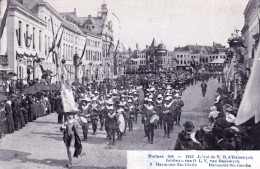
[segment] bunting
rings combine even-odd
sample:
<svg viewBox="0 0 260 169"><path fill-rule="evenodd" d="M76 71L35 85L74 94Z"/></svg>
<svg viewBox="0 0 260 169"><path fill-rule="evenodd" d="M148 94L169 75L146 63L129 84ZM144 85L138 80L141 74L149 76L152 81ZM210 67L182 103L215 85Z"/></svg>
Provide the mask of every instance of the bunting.
<svg viewBox="0 0 260 169"><path fill-rule="evenodd" d="M82 55L81 55L80 59L81 61L85 53L87 42L87 37L86 39L83 51L82 50Z"/></svg>

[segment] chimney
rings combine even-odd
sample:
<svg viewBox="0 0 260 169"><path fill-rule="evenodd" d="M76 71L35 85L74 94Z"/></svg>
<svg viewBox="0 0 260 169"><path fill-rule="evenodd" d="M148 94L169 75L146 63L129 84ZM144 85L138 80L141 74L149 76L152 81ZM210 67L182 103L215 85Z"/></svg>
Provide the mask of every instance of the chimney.
<svg viewBox="0 0 260 169"><path fill-rule="evenodd" d="M138 51L138 43L136 43L136 48Z"/></svg>
<svg viewBox="0 0 260 169"><path fill-rule="evenodd" d="M74 8L74 13L76 16L76 8Z"/></svg>
<svg viewBox="0 0 260 169"><path fill-rule="evenodd" d="M213 42L213 48L215 46L215 42Z"/></svg>
<svg viewBox="0 0 260 169"><path fill-rule="evenodd" d="M91 15L88 15L89 20L91 17Z"/></svg>

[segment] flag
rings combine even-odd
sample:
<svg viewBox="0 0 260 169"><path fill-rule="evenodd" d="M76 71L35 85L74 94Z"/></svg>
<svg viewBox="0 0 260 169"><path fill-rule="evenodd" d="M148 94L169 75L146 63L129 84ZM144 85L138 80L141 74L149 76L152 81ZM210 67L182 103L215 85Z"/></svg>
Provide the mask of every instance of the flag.
<svg viewBox="0 0 260 169"><path fill-rule="evenodd" d="M80 59L81 61L83 57L86 49L87 41L87 37L86 40L83 51L82 50L82 55L81 55Z"/></svg>
<svg viewBox="0 0 260 169"><path fill-rule="evenodd" d="M234 77L234 72L235 74L234 69L235 56L234 55L231 61L231 63L228 70L227 71L227 80L228 78L231 82L232 81Z"/></svg>
<svg viewBox="0 0 260 169"><path fill-rule="evenodd" d="M64 29L63 29L59 40L57 44L57 48L60 48L63 35L64 31Z"/></svg>
<svg viewBox="0 0 260 169"><path fill-rule="evenodd" d="M260 73L259 75L260 69L260 59L259 61L260 55L260 44L259 42L257 50L255 54L255 57L253 65L251 74L247 83L245 91L239 108L236 120L236 125L240 125L246 122L253 117L255 117L255 123L258 123L260 120L260 94L259 96L260 90Z"/></svg>
<svg viewBox="0 0 260 169"><path fill-rule="evenodd" d="M2 37L5 26L7 18L7 15L9 10L10 0L8 0L6 9L1 22L0 29L0 40Z"/></svg>
<svg viewBox="0 0 260 169"><path fill-rule="evenodd" d="M61 86L61 92L62 102L64 110L65 113L70 112L75 112L79 111L78 106L78 105L75 101L73 94L73 92L70 86L66 83L62 83Z"/></svg>

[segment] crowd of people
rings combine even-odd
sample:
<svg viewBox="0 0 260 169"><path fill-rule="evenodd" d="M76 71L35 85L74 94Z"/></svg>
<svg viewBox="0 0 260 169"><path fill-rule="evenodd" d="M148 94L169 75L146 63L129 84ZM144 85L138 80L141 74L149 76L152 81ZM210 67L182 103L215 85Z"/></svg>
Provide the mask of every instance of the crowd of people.
<svg viewBox="0 0 260 169"><path fill-rule="evenodd" d="M58 115L57 123L62 124L61 130L64 132L64 141L66 145L69 159L69 167L71 164L72 156L71 147L76 148L74 155L76 158L81 152L81 141L88 141L88 136L90 132L94 135L98 132L98 128L106 131L109 145L115 145L116 140L121 141L127 134L133 130L135 124L139 122L143 124L144 134L150 144L154 144L154 135L155 129L162 129L165 138L171 138L171 133L175 126L181 126L180 120L184 103L181 98L182 94L188 85L200 83L203 98L207 90L207 82L211 77L217 78L219 82L225 83L222 74L198 73L193 73L186 71L177 71L173 73L149 74L130 75L114 79L107 79L102 82L95 82L88 84L72 83L71 88L79 111L73 112L65 112L64 109L59 85L49 90L43 90L33 93L28 92L28 90L17 90L11 94L8 92L7 100L1 101L0 125L1 124L0 134L5 134L12 133L21 129L41 116L56 112ZM235 120L240 100L233 100L232 94L224 85L217 89L218 96L215 101L208 116L209 121L199 130L195 131L193 122L187 121L183 124L184 130L179 133L174 149L179 150L240 150L259 149L257 139L254 134L257 130L256 126L249 125L235 126ZM82 127L82 134L79 133L79 127ZM35 82L32 86L37 84L40 82Z"/></svg>

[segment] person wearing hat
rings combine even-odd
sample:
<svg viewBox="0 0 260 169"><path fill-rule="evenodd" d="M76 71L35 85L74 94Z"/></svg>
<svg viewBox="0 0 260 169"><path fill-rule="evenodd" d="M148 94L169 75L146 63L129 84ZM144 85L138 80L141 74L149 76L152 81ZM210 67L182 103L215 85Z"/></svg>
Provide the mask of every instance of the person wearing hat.
<svg viewBox="0 0 260 169"><path fill-rule="evenodd" d="M163 98L162 94L159 94L157 97L156 101L155 102L156 111L159 116L158 127L162 128L163 124L163 117L162 108L163 102Z"/></svg>
<svg viewBox="0 0 260 169"><path fill-rule="evenodd" d="M89 125L91 122L92 108L91 103L91 99L89 97L85 96L81 101L79 108L81 111L80 116L82 116L87 119L87 123L83 125L82 124L83 136L83 141L86 141L88 138L88 133Z"/></svg>
<svg viewBox="0 0 260 169"><path fill-rule="evenodd" d="M139 110L140 102L137 91L134 89L132 95L133 93L133 104L135 108L134 114L135 116L134 115L135 118L134 119L137 124Z"/></svg>
<svg viewBox="0 0 260 169"><path fill-rule="evenodd" d="M98 101L96 97L95 96L92 100L91 109L92 107L92 112L91 119L92 123L93 135L95 135L97 129L97 125L100 112L100 107L98 103Z"/></svg>
<svg viewBox="0 0 260 169"><path fill-rule="evenodd" d="M173 129L174 120L176 115L175 109L176 109L173 98L171 97L173 96L167 96L165 99L163 104L162 105L163 120L164 132L164 137L166 137L166 135L169 139L170 138L170 134L172 128Z"/></svg>
<svg viewBox="0 0 260 169"><path fill-rule="evenodd" d="M202 81L204 82L201 84L202 94L202 95L204 98L207 90L207 86L206 81Z"/></svg>
<svg viewBox="0 0 260 169"><path fill-rule="evenodd" d="M118 118L121 113L124 117L125 119L126 113L124 108L126 107L120 102L118 105L118 108L116 112L117 112L117 116ZM118 139L120 141L122 141L122 136L124 133L126 129L126 126L124 132L121 132L119 129L119 125L117 129ZM126 124L126 120L124 119L125 120L125 124Z"/></svg>
<svg viewBox="0 0 260 169"><path fill-rule="evenodd" d="M232 143L235 135L235 131L231 128L225 128L222 133L223 139L221 139L218 143L219 150L235 150L235 148L233 144Z"/></svg>
<svg viewBox="0 0 260 169"><path fill-rule="evenodd" d="M111 98L110 100L107 101L106 110L105 124L105 128L107 133L107 137L110 141L109 144L115 145L115 133L117 132L118 126L118 118L116 114L117 114L115 109L114 108L114 103Z"/></svg>
<svg viewBox="0 0 260 169"><path fill-rule="evenodd" d="M134 107L132 99L128 99L128 103L126 105L126 110L129 118L128 119L128 123L129 131L132 131L133 129L133 122L132 122L134 118L135 111L135 107Z"/></svg>
<svg viewBox="0 0 260 169"><path fill-rule="evenodd" d="M5 107L5 111L6 121L8 133L13 133L14 131L14 125L13 116L13 112L11 106L12 103L11 100L8 100L6 103Z"/></svg>
<svg viewBox="0 0 260 169"><path fill-rule="evenodd" d="M208 125L213 126L217 118L219 113L221 112L217 111L217 107L215 106L213 106L210 108L211 110L208 116L208 117L210 124Z"/></svg>
<svg viewBox="0 0 260 169"><path fill-rule="evenodd" d="M153 115L156 114L155 109L155 107L153 105L153 101L152 99L148 99L147 101L148 103L145 107L143 114L144 118L145 122L144 120L145 135L148 136L148 143L149 143L153 144L154 134L154 132L155 124L150 121Z"/></svg>
<svg viewBox="0 0 260 169"><path fill-rule="evenodd" d="M72 163L73 157L77 157L76 158L80 155L82 150L82 146L78 133L78 125L79 127L78 121L77 119L72 116L74 115L71 115L67 116L67 121L62 125L61 130L63 130L63 139L66 146L68 158L68 162L66 166L67 167L71 168L72 167ZM74 154L72 157L72 153L74 149Z"/></svg>
<svg viewBox="0 0 260 169"><path fill-rule="evenodd" d="M100 123L100 129L102 132L104 125L104 121L105 107L105 103L104 96L102 95L100 95L99 100L99 104L98 102L100 109L99 117Z"/></svg>
<svg viewBox="0 0 260 169"><path fill-rule="evenodd" d="M178 93L173 96L175 97L174 104L176 108L176 115L175 122L176 120L176 125L179 125L180 127L180 121L182 108L184 105L184 103L181 99L181 97L179 93Z"/></svg>
<svg viewBox="0 0 260 169"><path fill-rule="evenodd" d="M178 135L178 137L175 144L174 149L175 150L191 150L192 148L192 142L193 142L191 138L192 131L194 130L194 126L192 122L191 121L187 121L182 125L184 126L184 130L181 131Z"/></svg>

